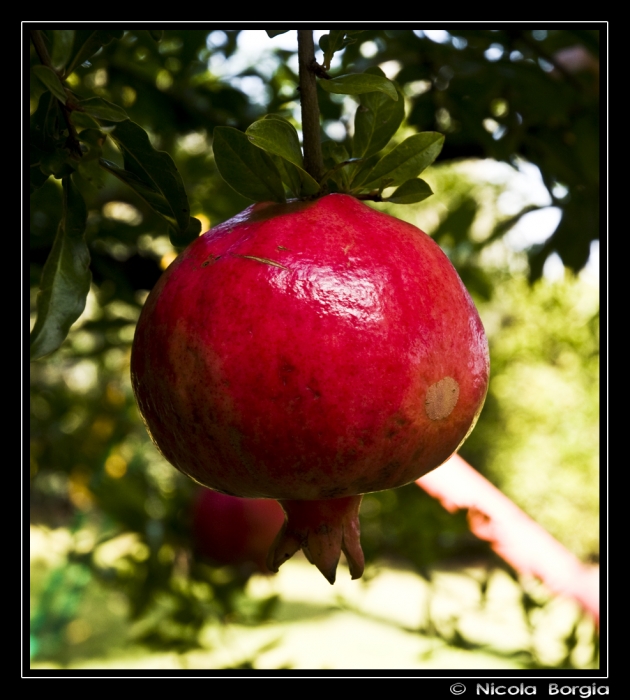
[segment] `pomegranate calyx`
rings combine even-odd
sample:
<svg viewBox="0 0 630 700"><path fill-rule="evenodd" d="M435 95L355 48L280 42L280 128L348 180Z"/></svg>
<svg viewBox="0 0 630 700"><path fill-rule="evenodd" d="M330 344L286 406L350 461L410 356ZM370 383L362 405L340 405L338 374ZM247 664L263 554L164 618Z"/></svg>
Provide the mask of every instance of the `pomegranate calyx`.
<svg viewBox="0 0 630 700"><path fill-rule="evenodd" d="M269 552L266 566L275 573L283 563L301 548L310 563L314 564L332 585L335 581L337 567L342 550L346 557L352 579L360 578L364 570L364 557L360 543L359 512L362 494L338 499L308 501L302 500L280 500L279 502L286 514L285 522Z"/></svg>

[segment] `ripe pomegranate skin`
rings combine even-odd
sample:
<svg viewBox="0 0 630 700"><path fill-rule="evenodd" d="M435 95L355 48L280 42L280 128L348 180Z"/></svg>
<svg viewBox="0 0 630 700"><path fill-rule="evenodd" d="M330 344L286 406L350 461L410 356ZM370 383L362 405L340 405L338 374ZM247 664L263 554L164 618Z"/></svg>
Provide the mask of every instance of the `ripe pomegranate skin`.
<svg viewBox="0 0 630 700"><path fill-rule="evenodd" d="M204 488L197 493L192 506L192 526L196 552L220 564L230 564L253 563L260 573L270 573L266 565L266 557L273 542L285 519L284 511L275 500L265 499L246 499L229 496Z"/></svg>
<svg viewBox="0 0 630 700"><path fill-rule="evenodd" d="M486 395L489 371L487 340L476 309L454 268L436 243L416 227L373 209L349 195L332 194L310 202L258 203L199 237L170 265L148 297L136 328L131 361L132 382L139 407L152 439L169 462L196 481L222 493L244 497L278 499L289 517L270 554L269 565L273 571L300 546L332 583L341 548L347 555L353 577L360 576L363 564L358 535L358 511L362 494L408 484L443 463L457 450L475 425Z"/></svg>

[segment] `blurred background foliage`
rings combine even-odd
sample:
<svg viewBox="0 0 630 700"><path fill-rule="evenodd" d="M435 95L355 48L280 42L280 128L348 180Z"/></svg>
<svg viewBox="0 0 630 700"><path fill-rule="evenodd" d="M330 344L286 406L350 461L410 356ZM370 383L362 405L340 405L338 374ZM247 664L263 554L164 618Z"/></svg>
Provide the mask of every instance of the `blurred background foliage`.
<svg viewBox="0 0 630 700"><path fill-rule="evenodd" d="M442 155L425 176L436 195L415 206L374 205L427 230L447 252L476 301L490 339L492 378L484 412L461 454L583 561L596 562L599 556L598 427L599 365L599 298L596 277L585 267L599 237L599 58L601 29L575 25L573 29L365 30L333 61L332 75L360 72L379 64L405 94L407 119L395 140L420 130L437 130L447 135ZM91 258L92 283L86 308L58 352L31 364L30 427L30 503L33 532L61 538L63 555L36 560L31 573L31 657L67 664L78 654L98 656L115 620L132 620L132 642L156 649L188 650L198 646L202 628L210 622L259 624L273 616L274 597L253 598L245 591L253 566L225 566L199 558L192 545L190 505L197 487L164 461L150 442L136 408L129 380L130 346L139 312L149 291L176 254L164 222L133 191L109 174L80 170L75 180L88 209L86 236ZM168 28L163 31L128 30L69 74L66 84L82 99L99 96L119 105L148 133L154 147L169 152L182 176L192 211L206 231L251 204L220 180L211 149L213 127L228 125L243 130L267 112L282 114L299 127L297 55L261 30ZM362 541L368 564L397 563L424 574L443 561L484 561L497 566L486 545L469 533L463 512L453 517L414 485L365 497L362 512ZM41 274L61 216L61 181L50 176L31 196L30 225L31 328ZM342 142L352 131L353 98L319 91L324 137ZM538 180L538 196L513 194L526 173ZM30 82L30 111L33 115L46 89L34 76ZM533 214L554 211L558 225L537 230ZM122 160L109 138L102 153L113 162ZM102 616L104 595L115 614ZM55 29L42 32L52 47ZM31 44L31 67L40 62ZM253 43L265 45L261 54L251 51Z"/></svg>

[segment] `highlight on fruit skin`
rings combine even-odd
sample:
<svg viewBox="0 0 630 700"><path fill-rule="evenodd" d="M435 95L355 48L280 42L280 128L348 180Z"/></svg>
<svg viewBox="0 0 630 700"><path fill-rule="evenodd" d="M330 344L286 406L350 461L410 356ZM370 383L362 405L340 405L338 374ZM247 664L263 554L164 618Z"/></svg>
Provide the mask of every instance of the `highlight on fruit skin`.
<svg viewBox="0 0 630 700"><path fill-rule="evenodd" d="M266 561L273 571L300 548L331 583L342 551L346 554L353 579L362 575L358 514L362 494L409 484L443 463L458 449L475 425L486 395L489 371L488 343L476 309L453 266L437 244L417 227L378 211L348 195L331 194L312 201L256 204L196 239L167 269L146 300L137 326L131 357L132 383L141 414L156 446L173 466L208 488L236 497L278 499L288 517Z"/></svg>

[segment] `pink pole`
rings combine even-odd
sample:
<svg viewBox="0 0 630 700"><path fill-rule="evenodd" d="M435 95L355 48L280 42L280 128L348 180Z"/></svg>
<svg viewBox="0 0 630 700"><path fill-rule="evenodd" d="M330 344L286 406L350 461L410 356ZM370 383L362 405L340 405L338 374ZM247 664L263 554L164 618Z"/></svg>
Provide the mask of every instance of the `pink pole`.
<svg viewBox="0 0 630 700"><path fill-rule="evenodd" d="M439 501L444 508L452 513L462 509L468 510L468 521L471 531L479 538L488 541L495 552L518 572L536 576L555 593L572 597L592 616L599 626L599 566L586 566L463 459L455 454L443 465L416 481L417 485Z"/></svg>

